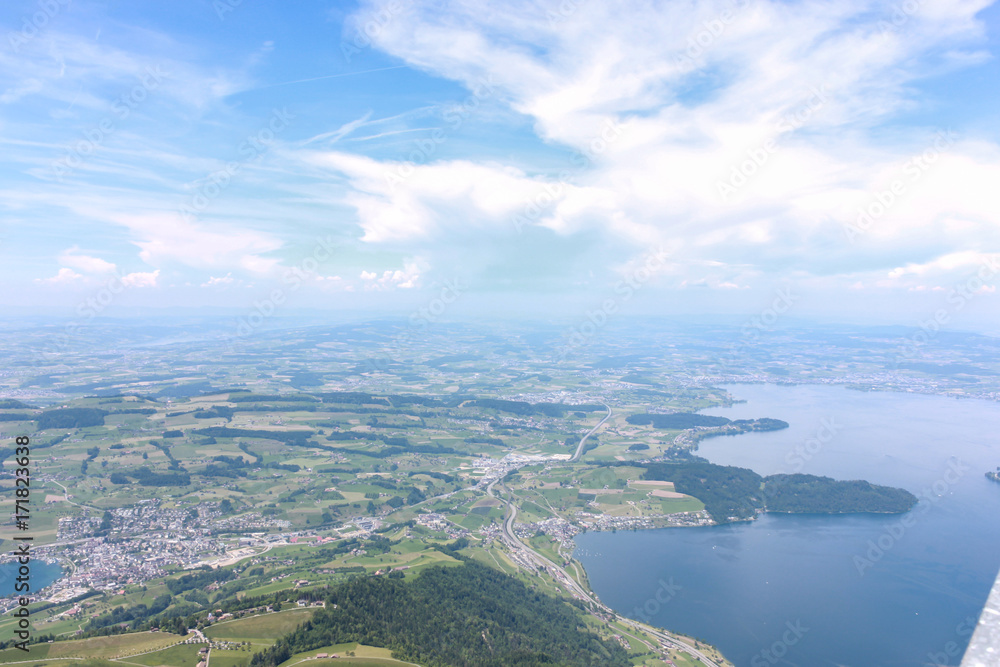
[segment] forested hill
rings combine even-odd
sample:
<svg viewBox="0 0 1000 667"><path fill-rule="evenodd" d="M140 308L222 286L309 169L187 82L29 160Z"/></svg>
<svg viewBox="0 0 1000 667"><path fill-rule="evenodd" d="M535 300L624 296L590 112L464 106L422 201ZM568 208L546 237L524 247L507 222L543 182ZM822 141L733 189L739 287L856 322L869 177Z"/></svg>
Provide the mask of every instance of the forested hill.
<svg viewBox="0 0 1000 667"><path fill-rule="evenodd" d="M460 567L431 567L412 580L377 577L354 578L327 593L327 609L318 611L311 620L251 660L251 667L274 667L299 652L347 642L356 642L392 649L394 658L415 662L427 667L512 667L597 665L627 667L630 663L622 646L581 629L583 612L565 602L531 590L516 579L468 560Z"/></svg>
<svg viewBox="0 0 1000 667"><path fill-rule="evenodd" d="M634 414L627 417L626 421L631 424L640 425L651 425L655 428L662 429L672 429L711 428L730 427L725 430L733 434L737 433L755 431L774 431L790 427L787 422L773 418L745 419L731 420L724 417L704 415L693 413L673 413L671 414Z"/></svg>
<svg viewBox="0 0 1000 667"><path fill-rule="evenodd" d="M839 481L826 477L798 474L783 474L765 477L765 494L766 510L776 512L813 513L902 513L910 510L917 502L916 496L903 489L876 485L861 480Z"/></svg>
<svg viewBox="0 0 1000 667"><path fill-rule="evenodd" d="M720 523L729 521L753 518L759 510L763 508L762 477L752 470L730 466L722 466L704 462L686 462L677 464L653 463L647 465L643 479L673 481L676 491L692 496L702 501L714 520Z"/></svg>
<svg viewBox="0 0 1000 667"><path fill-rule="evenodd" d="M676 491L696 497L704 503L707 510L718 523L753 518L760 510L788 513L900 513L908 511L917 503L917 497L903 489L875 485L865 481L839 481L831 478L800 474L780 474L763 478L752 470L729 466L722 466L700 461L673 464L661 463L647 464L644 478L674 482Z"/></svg>

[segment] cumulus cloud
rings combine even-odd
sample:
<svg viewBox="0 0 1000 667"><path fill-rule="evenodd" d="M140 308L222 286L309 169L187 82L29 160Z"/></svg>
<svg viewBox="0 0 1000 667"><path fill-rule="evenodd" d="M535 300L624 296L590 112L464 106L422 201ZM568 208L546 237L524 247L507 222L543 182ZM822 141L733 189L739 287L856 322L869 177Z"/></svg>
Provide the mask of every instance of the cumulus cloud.
<svg viewBox="0 0 1000 667"><path fill-rule="evenodd" d="M218 277L210 276L208 280L200 284L200 286L205 288L220 287L225 288L230 286L237 280L232 277L231 271L224 276Z"/></svg>
<svg viewBox="0 0 1000 667"><path fill-rule="evenodd" d="M972 251L963 251L942 255L923 263L911 263L893 268L883 279L877 281L877 285L883 287L902 287L915 291L935 290L940 291L944 289L943 285L959 282L978 281L976 291L986 294L995 292L995 286L988 283L995 282L1000 275L1000 254L991 254Z"/></svg>
<svg viewBox="0 0 1000 667"><path fill-rule="evenodd" d="M103 259L79 253L79 249L75 246L61 253L59 259L59 263L79 270L89 274L100 274L113 273L116 269L116 265Z"/></svg>
<svg viewBox="0 0 1000 667"><path fill-rule="evenodd" d="M160 271L156 270L152 272L135 272L124 274L120 274L116 272L109 274L103 271L103 275L93 276L85 276L66 267L62 267L55 275L49 278L35 280L36 283L58 286L68 286L72 285L91 286L106 284L110 281L118 283L125 288L146 288L158 286Z"/></svg>
<svg viewBox="0 0 1000 667"><path fill-rule="evenodd" d="M255 273L268 273L281 263L277 258L263 256L283 247L282 241L270 234L242 228L217 225L211 229L206 225L184 219L180 214L168 212L135 213L118 211L96 210L85 207L82 211L128 228L135 238L132 242L140 249L139 257L148 264L156 266L169 261L200 268L240 268Z"/></svg>
<svg viewBox="0 0 1000 667"><path fill-rule="evenodd" d="M414 263L407 263L403 269L385 270L380 277L376 272L362 271L360 277L363 282L364 288L370 290L405 289L411 289L418 285L420 275L418 266Z"/></svg>
<svg viewBox="0 0 1000 667"><path fill-rule="evenodd" d="M41 284L56 285L66 285L76 283L85 277L69 268L64 267L59 269L56 275L49 278L41 279L37 279L34 281Z"/></svg>
<svg viewBox="0 0 1000 667"><path fill-rule="evenodd" d="M990 186L1000 178L1000 152L995 144L973 137L938 138L943 128L898 128L887 142L880 132L900 112L915 109L914 85L924 76L981 61L982 25L976 16L987 0L944 0L924 3L900 22L882 3L754 2L645 3L635 10L592 2L575 12L554 3L511 2L484 12L477 2L453 0L442 5L409 4L373 38L376 46L413 66L462 83L471 90L490 80L496 99L532 119L539 138L576 152L564 168L538 175L491 161L429 159L417 164L379 160L338 152L310 152L301 158L346 176L351 187L343 199L355 209L366 243L385 244L433 239L450 244L482 243L483 236L542 227L564 236L584 233L630 243L632 256L653 244L669 247L678 264L696 272L689 279L728 288L745 285L740 279L775 271L800 272L856 284L861 276L874 280L896 266L900 253L929 260L975 245L1000 249L999 207ZM902 192L860 236L850 233L860 213L898 180ZM370 1L359 10L359 17L378 10L382 3Z"/></svg>
<svg viewBox="0 0 1000 667"><path fill-rule="evenodd" d="M365 243L406 242L475 231L480 233L506 224L505 231L513 230L512 217L526 200L543 191L543 184L516 169L496 164L480 164L464 160L445 161L422 165L404 162L384 162L358 155L332 151L303 154L300 159L310 164L323 167L347 176L353 189L345 198L358 212Z"/></svg>
<svg viewBox="0 0 1000 667"><path fill-rule="evenodd" d="M899 18L898 3L742 0L624 4L520 0L488 6L472 0L392 3L391 18L372 36L373 46L400 62L391 75L427 93L414 110L390 87L372 96L372 113L354 107L329 124L306 103L294 131L236 174L229 189L196 218L176 214L185 187L200 182L237 153L252 107L235 103L231 94L257 86L237 66L200 59L211 51L141 28L122 39L67 35L70 23L54 25L20 52L0 53L0 103L8 136L9 153L8 185L0 197L7 212L60 230L45 253L57 259L37 284L95 286L141 259L141 272L125 274L133 288L159 286L161 277L214 289L280 281L314 233L337 239L333 246L357 255L347 262L331 253L329 265L301 280L318 292L407 290L456 274L490 289L580 292L628 277L654 247L670 258L649 277L652 284L677 289L679 298L714 291L719 303L735 303L751 289L792 278L801 286L863 296L875 290L941 291L979 270L979 259L1000 253L1000 204L992 193L1000 179L1000 149L981 108L957 115L958 130L934 124L953 113L924 82L978 64L989 57L981 12L988 0L925 0ZM41 181L50 166L107 116L115 129L63 182ZM164 76L123 122L112 106L159 65ZM360 27L391 0L362 0L354 18ZM309 86L259 86L255 91L280 90L279 107ZM270 44L250 56L246 69L267 60ZM960 103L975 100L963 83L954 89ZM198 132L163 133L172 123Z"/></svg>
<svg viewBox="0 0 1000 667"><path fill-rule="evenodd" d="M138 288L157 287L160 271L156 270L152 272L135 272L123 275L120 279L122 284L127 288Z"/></svg>

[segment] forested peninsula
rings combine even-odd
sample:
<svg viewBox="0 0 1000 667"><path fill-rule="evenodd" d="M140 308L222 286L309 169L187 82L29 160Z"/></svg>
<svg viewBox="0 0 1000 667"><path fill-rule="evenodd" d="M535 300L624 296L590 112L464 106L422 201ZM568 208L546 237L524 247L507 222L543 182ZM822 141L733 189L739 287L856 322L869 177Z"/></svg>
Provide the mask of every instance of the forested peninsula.
<svg viewBox="0 0 1000 667"><path fill-rule="evenodd" d="M862 480L840 481L827 477L802 474L780 474L763 477L749 469L730 466L723 466L701 461L676 463L650 463L645 465L644 479L670 481L678 492L693 496L701 500L715 521L720 523L750 519L762 512L797 513L905 513L917 503L917 497L903 489L877 485Z"/></svg>

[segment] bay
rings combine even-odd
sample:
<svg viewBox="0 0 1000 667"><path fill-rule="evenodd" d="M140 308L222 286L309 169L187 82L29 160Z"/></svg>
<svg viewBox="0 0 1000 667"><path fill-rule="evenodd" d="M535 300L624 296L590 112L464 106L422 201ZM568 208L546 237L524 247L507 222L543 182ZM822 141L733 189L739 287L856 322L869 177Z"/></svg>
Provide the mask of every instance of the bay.
<svg viewBox="0 0 1000 667"><path fill-rule="evenodd" d="M904 487L921 499L908 515L765 515L754 522L712 527L609 533L593 532L578 536L576 557L585 565L592 586L603 601L626 615L703 639L719 647L738 667L770 665L825 665L847 667L957 665L1000 566L1000 486L983 475L1000 464L1000 404L915 394L852 391L838 386L735 385L726 388L743 403L704 412L734 418L771 417L788 421L788 430L703 440L698 453L715 463L751 468L761 474L800 472Z"/></svg>
<svg viewBox="0 0 1000 667"><path fill-rule="evenodd" d="M60 566L55 563L50 564L42 560L32 559L29 565L30 569L29 578L30 596L34 602L38 600L37 593L54 582L62 576L63 572ZM0 597L23 595L23 593L18 593L15 588L19 571L19 564L10 562L0 564Z"/></svg>

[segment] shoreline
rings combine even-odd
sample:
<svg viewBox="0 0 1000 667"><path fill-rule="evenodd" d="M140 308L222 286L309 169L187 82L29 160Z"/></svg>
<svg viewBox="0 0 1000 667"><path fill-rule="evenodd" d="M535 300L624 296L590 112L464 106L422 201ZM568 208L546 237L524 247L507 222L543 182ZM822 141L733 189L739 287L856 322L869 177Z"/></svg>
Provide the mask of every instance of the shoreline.
<svg viewBox="0 0 1000 667"><path fill-rule="evenodd" d="M53 600L51 595L47 593L53 586L65 578L70 573L59 560L43 558L38 560L45 563L50 566L57 566L60 573L43 587L29 592L29 596L32 600L32 604L43 603L48 603L59 604L65 601ZM23 593L13 592L0 598L0 609L4 609L1 613L6 613L6 603L16 602ZM0 567L12 565L17 566L17 560L7 560L0 563Z"/></svg>
<svg viewBox="0 0 1000 667"><path fill-rule="evenodd" d="M946 389L927 390L923 387L915 388L904 388L874 384L861 384L854 381L842 381L820 378L810 381L785 381L773 379L745 379L704 376L707 383L717 388L726 385L772 385L793 387L798 386L840 386L846 389L863 393L874 392L896 393L914 395L939 396L949 398L972 400L983 400L989 402L1000 402L1000 392L990 392L979 394L960 393L957 389L950 390ZM713 407L732 407L727 404ZM745 399L733 403L746 403Z"/></svg>

